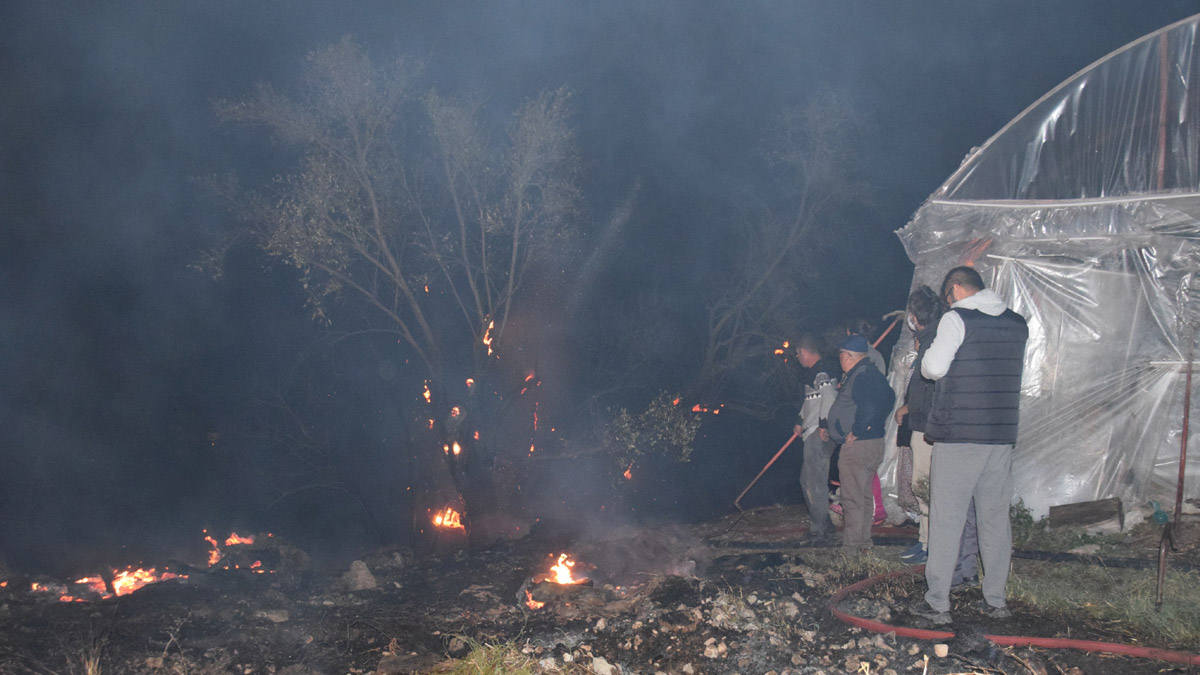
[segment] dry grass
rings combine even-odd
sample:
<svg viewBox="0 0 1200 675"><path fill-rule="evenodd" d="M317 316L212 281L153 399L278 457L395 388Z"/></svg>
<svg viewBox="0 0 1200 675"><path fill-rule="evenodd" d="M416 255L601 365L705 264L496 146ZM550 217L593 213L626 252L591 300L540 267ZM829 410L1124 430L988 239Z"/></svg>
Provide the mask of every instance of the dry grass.
<svg viewBox="0 0 1200 675"><path fill-rule="evenodd" d="M580 675L591 673L591 669L575 663L567 663L549 656L538 660L526 654L514 642L508 642L493 644L481 644L466 638L461 638L471 645L470 652L462 658L445 662L431 671L431 675Z"/></svg>

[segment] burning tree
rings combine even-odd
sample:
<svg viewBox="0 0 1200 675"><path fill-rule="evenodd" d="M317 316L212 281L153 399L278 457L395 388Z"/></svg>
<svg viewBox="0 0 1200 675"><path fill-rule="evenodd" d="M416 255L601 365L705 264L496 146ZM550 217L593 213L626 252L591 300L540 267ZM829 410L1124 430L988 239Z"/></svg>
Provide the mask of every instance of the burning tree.
<svg viewBox="0 0 1200 675"><path fill-rule="evenodd" d="M700 366L687 391L687 399L714 399L720 397L735 374L753 358L771 354L778 336L795 332L801 319L798 310L813 304L805 302L804 292L814 290L809 284L816 279L821 254L841 239L841 233L830 223L839 212L865 193L855 176L855 154L851 149L864 123L845 100L833 93L816 96L806 105L780 113L772 132L764 140L764 157L779 184L776 194L757 211L743 216L730 274L709 300ZM773 370L774 363L768 362L767 371Z"/></svg>
<svg viewBox="0 0 1200 675"><path fill-rule="evenodd" d="M563 255L579 201L577 158L569 116L569 94L564 90L546 92L522 104L502 128L495 128L483 104L417 90L421 66L403 58L377 65L352 38L310 52L300 85L290 96L266 84L244 99L216 103L219 118L265 128L297 154L295 167L256 192L231 189L243 224L228 242L246 241L297 269L315 319L327 323L361 321L369 331L391 331L419 371L410 379L413 433L414 452L442 458L457 491L468 503L467 520L498 507L511 486L494 484L499 476L519 476L519 471L501 471L530 451L530 419L515 428L501 424L503 407L521 399L516 393L529 387L526 373L504 368L501 359L528 281L550 255ZM222 253L219 248L207 258L218 272ZM335 311L334 298L359 312Z"/></svg>

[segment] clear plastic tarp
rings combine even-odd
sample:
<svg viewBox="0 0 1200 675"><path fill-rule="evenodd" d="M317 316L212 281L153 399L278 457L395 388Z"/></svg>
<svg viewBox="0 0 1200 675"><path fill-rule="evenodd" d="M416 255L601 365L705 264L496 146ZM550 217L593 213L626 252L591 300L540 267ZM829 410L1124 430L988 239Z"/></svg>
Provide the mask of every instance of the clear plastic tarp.
<svg viewBox="0 0 1200 675"><path fill-rule="evenodd" d="M1118 496L1129 507L1158 499L1167 511L1174 502L1183 432L1185 378L1193 332L1200 321L1200 86L1200 56L1195 47L1200 15L1148 35L1088 67L1039 100L966 158L958 170L897 233L916 268L913 284L939 288L944 273L955 265L969 264L1029 322L1019 439L1014 456L1015 494L1039 517L1052 506ZM1200 417L1193 418L1188 441L1184 497L1200 496ZM911 369L913 338L906 330L893 353L891 381L901 391ZM881 475L894 486L896 451L893 432ZM1191 399L1200 405L1200 368Z"/></svg>

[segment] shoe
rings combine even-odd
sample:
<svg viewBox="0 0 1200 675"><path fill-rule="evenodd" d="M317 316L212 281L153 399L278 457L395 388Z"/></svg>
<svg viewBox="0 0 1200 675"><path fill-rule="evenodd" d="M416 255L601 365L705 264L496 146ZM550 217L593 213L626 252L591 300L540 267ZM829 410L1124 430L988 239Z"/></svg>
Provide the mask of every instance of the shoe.
<svg viewBox="0 0 1200 675"><path fill-rule="evenodd" d="M900 553L899 558L902 560L907 560L912 557L925 551L924 546L918 541L904 551Z"/></svg>
<svg viewBox="0 0 1200 675"><path fill-rule="evenodd" d="M995 607L987 603L986 600L981 600L973 605L975 609L987 617L995 619L1005 619L1011 617L1011 611L1006 607Z"/></svg>
<svg viewBox="0 0 1200 675"><path fill-rule="evenodd" d="M972 576L952 583L951 588L951 592L967 590L967 589L979 587L980 580L977 574Z"/></svg>
<svg viewBox="0 0 1200 675"><path fill-rule="evenodd" d="M901 561L909 565L918 565L925 564L927 561L928 555L926 551L922 550L920 552L907 558L901 558Z"/></svg>
<svg viewBox="0 0 1200 675"><path fill-rule="evenodd" d="M952 623L953 620L949 612L939 612L930 607L923 598L919 598L908 607L908 612L912 615L920 617L928 620L935 625L946 625Z"/></svg>
<svg viewBox="0 0 1200 675"><path fill-rule="evenodd" d="M810 534L802 540L801 545L805 547L830 547L836 544L834 536L828 533Z"/></svg>

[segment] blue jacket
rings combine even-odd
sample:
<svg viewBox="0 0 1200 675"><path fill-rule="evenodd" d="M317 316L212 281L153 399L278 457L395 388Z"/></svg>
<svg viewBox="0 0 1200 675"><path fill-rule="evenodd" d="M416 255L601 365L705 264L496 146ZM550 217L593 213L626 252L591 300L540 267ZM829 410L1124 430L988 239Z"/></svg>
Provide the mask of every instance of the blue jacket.
<svg viewBox="0 0 1200 675"><path fill-rule="evenodd" d="M829 433L835 442L843 443L848 433L853 433L858 440L866 440L882 438L885 432L886 421L895 403L895 394L884 376L867 358L863 358L844 375L838 395L829 414Z"/></svg>

